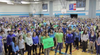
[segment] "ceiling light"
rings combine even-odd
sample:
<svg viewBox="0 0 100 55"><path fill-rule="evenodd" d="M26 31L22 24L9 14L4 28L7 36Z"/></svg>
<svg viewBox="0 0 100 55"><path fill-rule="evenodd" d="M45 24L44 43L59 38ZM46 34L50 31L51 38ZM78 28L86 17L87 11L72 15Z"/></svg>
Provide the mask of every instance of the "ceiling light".
<svg viewBox="0 0 100 55"><path fill-rule="evenodd" d="M15 3L9 2L6 3L9 4L13 4Z"/></svg>
<svg viewBox="0 0 100 55"><path fill-rule="evenodd" d="M33 2L36 3L41 3L39 2Z"/></svg>
<svg viewBox="0 0 100 55"><path fill-rule="evenodd" d="M9 2L9 0L0 0L0 2Z"/></svg>
<svg viewBox="0 0 100 55"><path fill-rule="evenodd" d="M40 1L38 0L33 0L36 1Z"/></svg>
<svg viewBox="0 0 100 55"><path fill-rule="evenodd" d="M30 4L30 2L22 1L20 2L23 4Z"/></svg>

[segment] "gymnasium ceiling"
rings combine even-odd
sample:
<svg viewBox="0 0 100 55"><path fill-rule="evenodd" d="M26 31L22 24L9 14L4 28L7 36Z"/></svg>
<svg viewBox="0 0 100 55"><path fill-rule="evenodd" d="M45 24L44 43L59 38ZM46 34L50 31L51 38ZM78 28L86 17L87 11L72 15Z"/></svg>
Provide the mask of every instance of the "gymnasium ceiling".
<svg viewBox="0 0 100 55"><path fill-rule="evenodd" d="M0 2L3 1L10 1L10 4L13 4L11 3L16 4L22 4L22 1L24 1L25 4L26 2L30 4L31 2L34 3L46 1L55 1L55 0L0 0ZM66 1L77 1L75 0L63 0ZM58 1L63 1L61 0L56 0ZM7 3L9 2L4 2Z"/></svg>

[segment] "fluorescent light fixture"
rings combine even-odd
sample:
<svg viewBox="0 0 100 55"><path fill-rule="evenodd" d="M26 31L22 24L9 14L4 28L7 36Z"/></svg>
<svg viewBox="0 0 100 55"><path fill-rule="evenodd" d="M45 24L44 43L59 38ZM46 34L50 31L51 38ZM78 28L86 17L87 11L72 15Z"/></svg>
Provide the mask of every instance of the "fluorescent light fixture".
<svg viewBox="0 0 100 55"><path fill-rule="evenodd" d="M30 4L30 2L22 1L20 2L23 4Z"/></svg>
<svg viewBox="0 0 100 55"><path fill-rule="evenodd" d="M33 2L36 3L41 3L39 2Z"/></svg>
<svg viewBox="0 0 100 55"><path fill-rule="evenodd" d="M9 4L13 4L15 3L9 2L6 3Z"/></svg>
<svg viewBox="0 0 100 55"><path fill-rule="evenodd" d="M0 0L0 2L9 2L9 0Z"/></svg>
<svg viewBox="0 0 100 55"><path fill-rule="evenodd" d="M36 1L40 1L38 0L33 0Z"/></svg>

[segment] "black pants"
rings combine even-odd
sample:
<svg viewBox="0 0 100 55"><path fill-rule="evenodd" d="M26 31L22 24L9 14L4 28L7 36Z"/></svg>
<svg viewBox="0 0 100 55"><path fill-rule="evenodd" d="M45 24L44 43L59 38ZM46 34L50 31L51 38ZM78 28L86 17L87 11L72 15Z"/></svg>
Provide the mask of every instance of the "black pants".
<svg viewBox="0 0 100 55"><path fill-rule="evenodd" d="M20 54L23 55L24 55L24 48L22 49L20 49Z"/></svg>
<svg viewBox="0 0 100 55"><path fill-rule="evenodd" d="M70 53L72 53L72 45L73 44L69 43L66 45L66 49L65 53L67 53L68 49L68 46L70 46Z"/></svg>
<svg viewBox="0 0 100 55"><path fill-rule="evenodd" d="M43 53L43 46L44 45L40 44L39 53L41 53L41 48Z"/></svg>
<svg viewBox="0 0 100 55"><path fill-rule="evenodd" d="M7 43L4 43L4 48L6 55L7 53Z"/></svg>
<svg viewBox="0 0 100 55"><path fill-rule="evenodd" d="M8 55L10 55L10 54L12 51L12 47L13 46L9 45L8 50L9 51Z"/></svg>
<svg viewBox="0 0 100 55"><path fill-rule="evenodd" d="M25 45L26 51L28 51L28 48L26 42Z"/></svg>
<svg viewBox="0 0 100 55"><path fill-rule="evenodd" d="M87 46L87 42L83 41L82 43L83 51L86 51Z"/></svg>
<svg viewBox="0 0 100 55"><path fill-rule="evenodd" d="M79 40L78 42L79 38L76 38L75 44L77 49L79 46Z"/></svg>
<svg viewBox="0 0 100 55"><path fill-rule="evenodd" d="M15 53L15 52L12 52L12 55L17 55L18 55L18 53L17 51L16 54Z"/></svg>
<svg viewBox="0 0 100 55"><path fill-rule="evenodd" d="M33 43L33 53L37 54L37 45L34 45Z"/></svg>
<svg viewBox="0 0 100 55"><path fill-rule="evenodd" d="M28 50L27 48L28 54L29 55L31 55L31 46L27 45Z"/></svg>

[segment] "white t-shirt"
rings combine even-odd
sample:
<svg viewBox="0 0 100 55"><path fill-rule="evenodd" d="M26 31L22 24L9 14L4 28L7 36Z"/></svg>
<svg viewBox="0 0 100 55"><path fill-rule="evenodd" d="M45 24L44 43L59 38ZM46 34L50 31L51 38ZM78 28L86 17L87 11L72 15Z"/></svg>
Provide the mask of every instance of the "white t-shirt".
<svg viewBox="0 0 100 55"><path fill-rule="evenodd" d="M22 39L23 40L19 40L19 49L23 49L24 47L24 40Z"/></svg>

